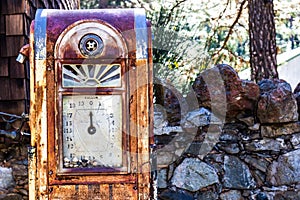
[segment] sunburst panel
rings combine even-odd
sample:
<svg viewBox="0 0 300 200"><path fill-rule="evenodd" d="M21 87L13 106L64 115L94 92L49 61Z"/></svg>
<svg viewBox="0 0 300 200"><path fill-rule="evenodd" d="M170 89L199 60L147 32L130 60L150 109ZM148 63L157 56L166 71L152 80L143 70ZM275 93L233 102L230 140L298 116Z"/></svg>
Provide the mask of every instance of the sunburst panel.
<svg viewBox="0 0 300 200"><path fill-rule="evenodd" d="M72 64L64 64L62 68L62 86L65 87L121 87L121 66L118 64L107 64L109 65L101 64L92 65L90 64L84 64L80 65Z"/></svg>

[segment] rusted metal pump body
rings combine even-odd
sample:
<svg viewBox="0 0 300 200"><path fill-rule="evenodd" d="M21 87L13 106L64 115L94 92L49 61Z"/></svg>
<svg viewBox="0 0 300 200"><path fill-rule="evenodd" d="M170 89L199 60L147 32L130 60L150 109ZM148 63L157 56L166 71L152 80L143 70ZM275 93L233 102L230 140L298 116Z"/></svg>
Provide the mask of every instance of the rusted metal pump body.
<svg viewBox="0 0 300 200"><path fill-rule="evenodd" d="M151 199L150 185L151 179L150 175L151 170L150 147L153 143L152 132L152 76L151 35L150 26L146 19L144 9L114 9L74 10L70 11L45 9L38 10L34 21L31 26L29 54L31 86L30 124L31 132L31 147L29 153L29 179L30 199L131 199Z"/></svg>

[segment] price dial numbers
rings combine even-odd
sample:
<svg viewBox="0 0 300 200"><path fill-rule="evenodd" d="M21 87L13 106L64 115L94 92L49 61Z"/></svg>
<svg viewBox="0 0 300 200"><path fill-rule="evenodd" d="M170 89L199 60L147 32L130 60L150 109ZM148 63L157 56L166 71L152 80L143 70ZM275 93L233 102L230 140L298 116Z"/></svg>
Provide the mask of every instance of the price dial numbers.
<svg viewBox="0 0 300 200"><path fill-rule="evenodd" d="M75 95L73 96L63 96L63 125L62 129L63 149L63 168L109 167L122 167L123 163L122 119L122 95Z"/></svg>

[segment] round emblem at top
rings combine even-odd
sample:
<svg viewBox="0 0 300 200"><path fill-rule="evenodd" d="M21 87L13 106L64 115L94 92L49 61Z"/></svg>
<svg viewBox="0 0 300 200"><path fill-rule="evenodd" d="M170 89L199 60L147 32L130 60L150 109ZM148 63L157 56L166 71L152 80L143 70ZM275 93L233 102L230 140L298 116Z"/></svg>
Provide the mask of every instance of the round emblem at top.
<svg viewBox="0 0 300 200"><path fill-rule="evenodd" d="M104 46L102 39L97 35L93 34L88 34L84 36L80 39L79 46L79 48L81 52L84 56L91 57L98 57L102 53Z"/></svg>

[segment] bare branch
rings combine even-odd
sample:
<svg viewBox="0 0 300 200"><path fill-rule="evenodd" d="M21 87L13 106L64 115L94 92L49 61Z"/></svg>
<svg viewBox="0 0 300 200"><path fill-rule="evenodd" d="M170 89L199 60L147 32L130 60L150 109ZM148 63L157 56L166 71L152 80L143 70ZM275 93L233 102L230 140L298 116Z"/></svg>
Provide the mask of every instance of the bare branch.
<svg viewBox="0 0 300 200"><path fill-rule="evenodd" d="M243 0L243 1L240 6L239 11L235 20L231 26L230 27L227 35L224 41L222 46L217 52L213 54L213 56L219 54L225 47L229 39L234 27L238 22L238 19L239 21L241 14L242 16L243 8L244 6L247 1L248 0Z"/></svg>
<svg viewBox="0 0 300 200"><path fill-rule="evenodd" d="M181 5L179 4L181 4L187 1L188 0L179 0L181 1L176 1L176 4L171 8L169 13L167 17L166 18L163 23L164 25L168 24L171 20L172 15L175 9Z"/></svg>
<svg viewBox="0 0 300 200"><path fill-rule="evenodd" d="M227 0L227 2L224 9L222 10L224 11L221 11L217 19L220 20L223 16L223 15L226 11L229 5L230 1L231 0ZM208 37L210 38L206 40L205 47L206 48L211 44L209 43L213 40L212 39L216 33L217 31L217 29L214 29L213 34L210 35L212 36ZM217 21L218 23L217 22L217 27L219 27L219 21Z"/></svg>
<svg viewBox="0 0 300 200"><path fill-rule="evenodd" d="M221 19L223 15L226 11L228 7L231 0L227 0L226 6L225 7L221 13L220 11L220 14L218 18L219 19Z"/></svg>

